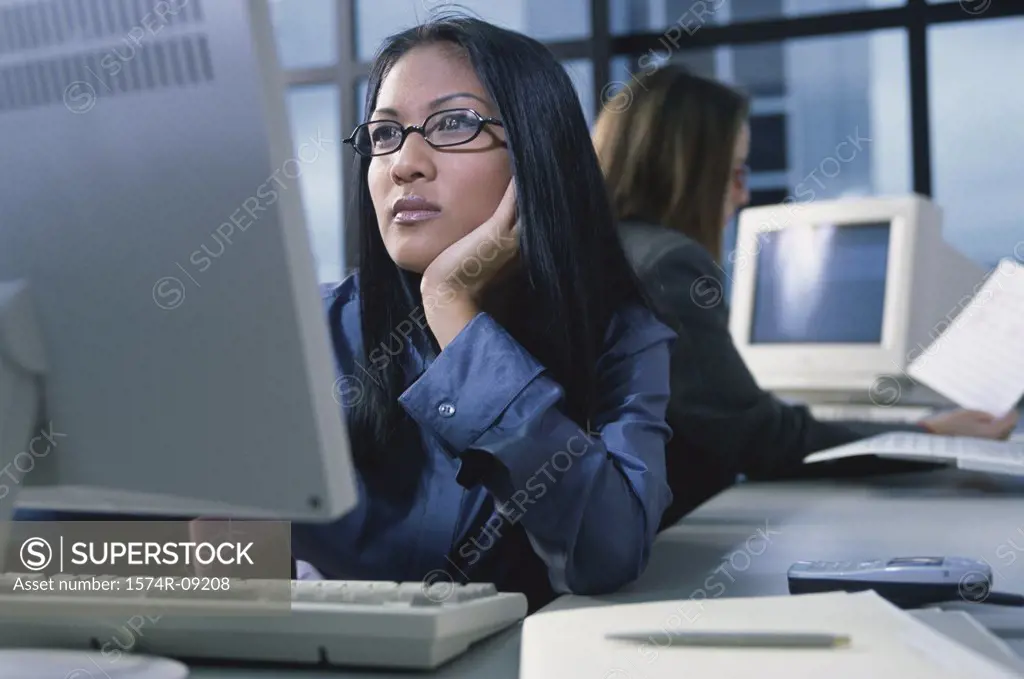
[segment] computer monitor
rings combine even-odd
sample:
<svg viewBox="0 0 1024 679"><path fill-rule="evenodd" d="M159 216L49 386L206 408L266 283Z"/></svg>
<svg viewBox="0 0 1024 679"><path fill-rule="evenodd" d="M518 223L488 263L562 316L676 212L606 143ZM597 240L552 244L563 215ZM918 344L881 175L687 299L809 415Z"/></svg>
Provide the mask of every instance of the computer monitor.
<svg viewBox="0 0 1024 679"><path fill-rule="evenodd" d="M17 18L16 30L0 34L15 41L0 49L0 206L0 348L0 502L7 517L12 507L170 516L206 516L324 521L339 517L355 506L357 495L341 407L334 397L336 370L302 205L299 177L321 144L341 144L339 139L292 140L266 0L66 3L1 1L4 19Z"/></svg>
<svg viewBox="0 0 1024 679"><path fill-rule="evenodd" d="M842 401L870 400L869 390L882 375L903 376L909 363L929 346L969 300L985 272L943 240L940 208L923 196L911 195L895 197L849 198L803 204L792 202L743 210L740 215L732 278L730 330L737 348L762 388L786 394L825 393Z"/></svg>

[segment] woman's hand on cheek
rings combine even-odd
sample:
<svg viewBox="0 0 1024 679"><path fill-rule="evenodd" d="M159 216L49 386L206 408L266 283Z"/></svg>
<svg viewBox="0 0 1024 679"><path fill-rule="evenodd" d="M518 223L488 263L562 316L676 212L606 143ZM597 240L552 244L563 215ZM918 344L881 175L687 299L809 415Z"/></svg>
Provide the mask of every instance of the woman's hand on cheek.
<svg viewBox="0 0 1024 679"><path fill-rule="evenodd" d="M497 273L518 254L518 238L516 218L516 194L513 179L493 215L485 222L441 252L422 274L421 291L425 292L442 290L442 286L447 286L452 292L446 295L478 300L483 291Z"/></svg>
<svg viewBox="0 0 1024 679"><path fill-rule="evenodd" d="M481 295L496 274L518 256L518 237L515 184L512 179L503 197L492 217L440 253L424 272L420 283L426 320L442 348L478 313Z"/></svg>

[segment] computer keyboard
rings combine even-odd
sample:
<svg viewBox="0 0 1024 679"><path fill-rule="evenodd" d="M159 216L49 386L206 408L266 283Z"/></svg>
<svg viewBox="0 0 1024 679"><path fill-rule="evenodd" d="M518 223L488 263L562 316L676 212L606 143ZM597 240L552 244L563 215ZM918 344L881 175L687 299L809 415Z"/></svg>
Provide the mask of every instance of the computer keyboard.
<svg viewBox="0 0 1024 679"><path fill-rule="evenodd" d="M92 649L119 655L121 648L137 653L195 661L282 662L324 666L406 669L433 669L465 652L472 644L517 623L526 615L527 601L522 593L499 593L493 585L412 582L330 581L290 581L283 581L231 580L228 587L206 599L195 591L194 577L190 589L163 587L131 592L130 577L66 575L49 578L40 574L0 573L0 648ZM23 583L50 580L55 591L43 593L12 592L19 577ZM105 581L103 592L80 591L98 581Z"/></svg>
<svg viewBox="0 0 1024 679"><path fill-rule="evenodd" d="M859 421L892 423L896 424L917 422L935 413L933 408L921 406L898 406L886 407L868 404L816 404L808 407L815 418L825 421Z"/></svg>
<svg viewBox="0 0 1024 679"><path fill-rule="evenodd" d="M892 432L868 438L849 444L815 453L804 459L806 464L862 455L873 455L953 464L962 469L1018 476L1024 476L1024 441L999 441L967 437L956 437L910 432Z"/></svg>

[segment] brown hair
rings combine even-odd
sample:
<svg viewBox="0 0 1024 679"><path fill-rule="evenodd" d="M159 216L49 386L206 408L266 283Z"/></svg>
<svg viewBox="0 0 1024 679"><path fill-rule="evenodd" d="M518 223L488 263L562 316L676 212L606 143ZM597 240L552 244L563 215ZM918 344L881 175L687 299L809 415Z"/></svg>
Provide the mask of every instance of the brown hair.
<svg viewBox="0 0 1024 679"><path fill-rule="evenodd" d="M742 124L749 116L749 101L746 96L721 83L697 76L678 66L667 66L652 73L636 78L607 105L596 122L593 138L617 217L620 221L639 220L656 223L683 233L704 246L717 260L721 252L724 197L732 175L733 151ZM613 103L630 104L620 111Z"/></svg>

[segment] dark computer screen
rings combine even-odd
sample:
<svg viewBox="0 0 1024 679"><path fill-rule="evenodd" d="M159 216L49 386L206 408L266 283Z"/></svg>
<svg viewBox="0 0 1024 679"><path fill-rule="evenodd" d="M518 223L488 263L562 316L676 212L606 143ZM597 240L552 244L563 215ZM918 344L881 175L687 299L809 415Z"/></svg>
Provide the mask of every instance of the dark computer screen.
<svg viewBox="0 0 1024 679"><path fill-rule="evenodd" d="M886 223L830 224L782 229L761 234L755 285L751 343L877 343L881 342L889 246L890 224Z"/></svg>

